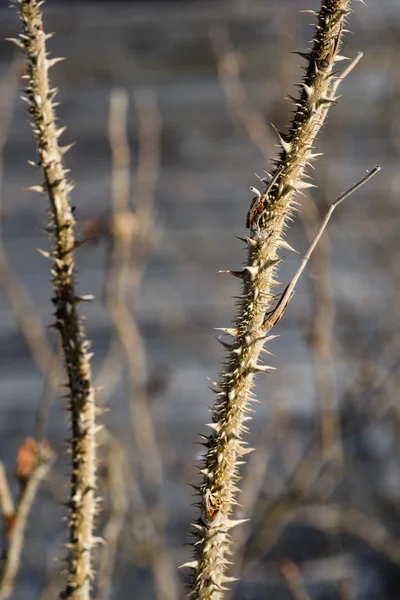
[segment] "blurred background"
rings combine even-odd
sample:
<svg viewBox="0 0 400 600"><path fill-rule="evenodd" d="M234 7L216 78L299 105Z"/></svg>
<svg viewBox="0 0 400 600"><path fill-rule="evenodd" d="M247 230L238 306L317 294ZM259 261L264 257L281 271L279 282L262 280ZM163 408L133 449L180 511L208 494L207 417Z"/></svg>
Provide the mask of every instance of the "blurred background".
<svg viewBox="0 0 400 600"><path fill-rule="evenodd" d="M57 33L48 45L52 55L67 58L52 69L53 84L60 88L58 112L66 144L77 142L65 158L77 185L73 194L79 239L88 241L77 251L80 293L95 295L94 301L82 307L94 353L93 366L101 414L99 486L103 499L97 529L108 545L97 545L95 595L98 600L132 598L166 600L182 599L186 574L176 568L187 560L190 523L196 513L188 484L198 481L194 465L200 454L198 433L205 433L212 398L207 377L215 380L222 355L214 327L230 326L238 284L218 269L237 269L246 255L236 236L246 235L245 218L252 196L248 189L277 152L271 123L284 130L290 118L291 105L283 96L296 94L301 58L291 53L309 47L312 16L298 10L318 8L317 1L277 0L110 2L49 0L44 7L46 31ZM340 104L332 109L317 145L323 155L315 165L314 189L301 200L303 209L288 233L288 242L303 255L329 203L379 162L383 171L338 209L306 270L270 348L276 372L258 379L257 394L260 401L248 441L256 448L243 472L240 515L252 520L235 531L236 577L227 599L400 599L400 401L399 268L400 38L400 5L398 0L374 0L368 8L355 1L343 53L353 59L362 50L364 57L340 86ZM23 66L14 46L3 38L14 37L19 27L16 12L0 0L0 148L2 152L0 226L0 454L14 498L18 493L15 467L18 451L30 436L48 442L57 457L34 502L22 551L21 566L12 598L53 600L62 588L66 537L65 506L69 468L66 440L69 432L57 335L50 329L52 309L49 264L35 249L47 247L47 199L22 188L40 183L40 173L26 163L37 156L20 91ZM281 282L288 283L301 258L289 252L281 270Z"/></svg>

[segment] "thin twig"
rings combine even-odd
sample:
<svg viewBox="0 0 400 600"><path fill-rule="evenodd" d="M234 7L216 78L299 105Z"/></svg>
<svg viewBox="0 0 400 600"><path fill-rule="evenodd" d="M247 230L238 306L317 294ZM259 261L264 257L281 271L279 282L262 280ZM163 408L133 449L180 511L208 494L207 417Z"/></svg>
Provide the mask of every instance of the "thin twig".
<svg viewBox="0 0 400 600"><path fill-rule="evenodd" d="M232 113L242 123L249 138L256 148L257 147L264 157L267 157L273 146L275 139L261 114L252 106L250 106L245 87L240 78L240 55L236 52L230 39L228 27L223 27L219 25L210 28L210 38L212 47L216 58L218 73L226 98L229 107Z"/></svg>
<svg viewBox="0 0 400 600"><path fill-rule="evenodd" d="M14 588L16 577L20 564L21 552L23 548L24 538L27 521L29 513L37 493L38 487L40 483L46 475L54 458L52 451L48 448L42 447L38 447L38 451L36 457L35 465L26 482L23 487L21 495L19 499L11 527L9 530L7 551L5 560L0 575L0 600L5 600L9 598Z"/></svg>
<svg viewBox="0 0 400 600"><path fill-rule="evenodd" d="M135 211L126 207L127 198L118 199L114 194L113 201L113 218L110 257L110 268L107 281L107 304L128 368L129 407L133 432L138 451L138 458L144 479L155 490L159 489L162 479L162 463L147 396L147 363L145 349L138 324L127 302L127 290L133 288L134 298L138 293L144 261L151 246L154 235L154 224L153 205L154 187L159 167L159 151L161 124L155 95L151 92L136 97L136 104L139 115L139 153L137 173L137 207ZM125 177L125 170L128 163L126 133L122 134L126 126L126 113L113 111L110 120L110 136L113 159L113 178ZM126 186L114 184L113 189L126 195ZM111 106L112 111L116 101Z"/></svg>
<svg viewBox="0 0 400 600"><path fill-rule="evenodd" d="M128 200L129 188L127 177L130 159L130 151L126 134L128 99L126 94L119 89L112 98L110 105L109 133L112 156L112 217L109 266L107 281L107 306L116 331L117 337L127 368L128 397L132 429L137 451L135 458L139 464L144 486L145 495L151 499L152 508L157 507L157 522L151 521L152 534L147 541L155 583L155 595L158 600L175 600L178 594L175 570L161 532L163 511L159 503L163 474L163 467L159 439L153 422L147 388L148 374L146 349L133 308L139 291L141 279L148 254L153 247L155 230L154 205L155 187L159 171L161 120L154 91L146 90L134 95L139 124L138 166L135 174L134 189L135 208L131 210ZM111 342L107 363L113 360L112 351L119 351ZM151 510L143 507L146 522L150 519ZM125 363L120 359L118 369Z"/></svg>
<svg viewBox="0 0 400 600"><path fill-rule="evenodd" d="M3 519L5 531L8 532L13 522L15 517L15 513L14 502L9 487L5 469L3 464L4 463L0 462L0 508Z"/></svg>
<svg viewBox="0 0 400 600"><path fill-rule="evenodd" d="M290 301L293 296L295 287L305 267L320 239L335 209L347 198L366 183L382 169L377 165L372 171L346 191L339 196L333 203L329 205L322 223L318 231L308 249L299 267L291 281L284 291L277 305L272 312L264 322L263 329L267 332L275 325L277 324L282 317Z"/></svg>
<svg viewBox="0 0 400 600"><path fill-rule="evenodd" d="M101 551L99 566L99 573L97 585L98 591L97 600L108 600L111 596L113 575L115 568L118 545L122 531L128 507L126 477L126 464L124 452L121 446L118 442L111 442L109 452L107 468L108 476L108 485L107 487L111 505L109 518L102 535L104 542Z"/></svg>
<svg viewBox="0 0 400 600"><path fill-rule="evenodd" d="M283 561L279 564L280 571L285 580L294 600L310 600L310 597L307 591L301 576L299 569L295 563L291 560L288 559Z"/></svg>

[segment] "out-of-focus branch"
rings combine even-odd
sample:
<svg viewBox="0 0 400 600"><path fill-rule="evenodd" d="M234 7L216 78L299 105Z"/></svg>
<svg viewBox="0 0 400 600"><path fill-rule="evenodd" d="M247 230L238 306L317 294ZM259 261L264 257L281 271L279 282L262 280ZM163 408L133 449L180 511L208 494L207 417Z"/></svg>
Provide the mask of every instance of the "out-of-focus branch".
<svg viewBox="0 0 400 600"><path fill-rule="evenodd" d="M110 515L102 534L104 541L101 551L98 573L99 572L97 585L98 593L97 600L108 600L111 594L113 577L118 545L123 527L128 507L126 476L127 467L124 452L120 444L116 441L111 443L108 454L107 469L107 490L110 501Z"/></svg>
<svg viewBox="0 0 400 600"><path fill-rule="evenodd" d="M234 48L230 38L227 26L215 26L210 29L210 34L211 44L215 54L219 78L224 92L229 109L236 119L241 122L250 140L263 156L267 160L276 141L265 121L259 112L250 105L246 90L240 78L241 64L240 56Z"/></svg>
<svg viewBox="0 0 400 600"><path fill-rule="evenodd" d="M159 516L155 510L149 509L137 479L129 467L125 450L120 442L114 438L109 431L105 431L105 440L110 446L110 452L107 470L108 474L108 495L110 499L110 516L103 533L105 544L101 551L97 589L97 600L107 600L110 595L118 541L129 540L129 549L133 549L134 560L138 557L150 565L154 576L155 596L158 600L176 600L179 596L177 581L171 554L166 547L163 535L160 531ZM126 526L122 528L123 523L129 520L131 523L128 531ZM128 502L131 508L128 513Z"/></svg>
<svg viewBox="0 0 400 600"><path fill-rule="evenodd" d="M313 505L302 507L296 507L290 516L290 520L296 519L316 527L328 533L345 532L350 535L353 535L364 541L367 545L386 556L395 564L400 565L400 540L392 536L390 532L377 520L370 516L365 515L352 508L343 507L339 505L330 504L328 505Z"/></svg>
<svg viewBox="0 0 400 600"><path fill-rule="evenodd" d="M15 516L15 511L13 499L10 490L4 466L2 462L0 462L0 507L6 533L8 534L8 532L12 526Z"/></svg>
<svg viewBox="0 0 400 600"><path fill-rule="evenodd" d="M136 96L136 104L139 120L139 154L137 172L137 204L135 212L127 206L126 168L129 163L128 147L126 137L126 110L116 110L116 106L121 105L121 91L118 91L119 102L112 101L109 127L113 162L113 180L122 179L119 184L113 183L114 194L111 233L110 262L107 284L107 304L128 368L129 405L135 441L137 445L138 459L145 482L155 489L159 488L162 478L162 463L147 396L147 369L145 348L136 319L128 304L127 292L133 288L134 298L138 291L144 262L153 242L154 234L153 195L158 171L161 122L154 93L148 92ZM115 195L117 191L126 196L119 199Z"/></svg>
<svg viewBox="0 0 400 600"><path fill-rule="evenodd" d="M112 211L110 233L109 267L107 281L107 305L127 368L128 393L132 427L137 454L134 458L140 468L146 497L150 494L152 504L157 506L158 518L162 512L158 504L163 475L163 469L159 441L152 418L148 394L148 372L145 346L134 312L134 304L138 294L144 265L155 241L154 193L159 170L161 121L154 92L150 90L136 93L135 101L139 124L139 147L138 162L134 184L135 208L131 209L129 205L129 189L128 172L130 160L130 152L127 137L127 118L128 98L126 92L119 90L112 93L110 108L109 133L112 156ZM174 567L160 531L162 518L153 523L138 485L134 479L135 498L141 497L139 504L134 498L134 521L144 519L147 524L146 531L152 531L145 543L155 579L156 597L160 600L175 600L178 594ZM111 529L116 533L115 521ZM108 360L112 362L111 351ZM114 353L119 350L114 345Z"/></svg>
<svg viewBox="0 0 400 600"><path fill-rule="evenodd" d="M48 377L50 387L55 390L60 382L61 372L59 361L55 360L55 356L45 334L45 329L43 324L37 314L36 309L25 287L21 282L9 262L3 246L0 241L0 282L7 296L16 321L23 335L35 364L42 374Z"/></svg>
<svg viewBox="0 0 400 600"><path fill-rule="evenodd" d="M178 583L170 549L168 549L165 542L164 535L160 533L159 518L159 514L156 515L156 511L149 510L141 490L135 477L131 475L130 482L130 489L132 493L132 518L133 522L132 531L134 538L137 540L138 550L141 556L145 555L151 565L154 577L155 593L156 600L176 600L180 597Z"/></svg>
<svg viewBox="0 0 400 600"><path fill-rule="evenodd" d="M24 445L20 448L17 469L17 475L21 483L21 491L14 514L6 520L7 540L7 548L4 562L0 574L0 600L5 600L9 598L14 588L16 577L19 567L27 520L40 483L46 475L54 458L53 452L46 445L38 445L32 440L27 440ZM12 508L11 495L8 499L8 509ZM4 498L4 487L2 493L2 503ZM3 515L5 514L3 503Z"/></svg>
<svg viewBox="0 0 400 600"><path fill-rule="evenodd" d="M307 591L303 581L299 570L296 564L291 560L286 560L281 562L280 562L279 566L281 574L285 580L294 600L310 600L310 597Z"/></svg>

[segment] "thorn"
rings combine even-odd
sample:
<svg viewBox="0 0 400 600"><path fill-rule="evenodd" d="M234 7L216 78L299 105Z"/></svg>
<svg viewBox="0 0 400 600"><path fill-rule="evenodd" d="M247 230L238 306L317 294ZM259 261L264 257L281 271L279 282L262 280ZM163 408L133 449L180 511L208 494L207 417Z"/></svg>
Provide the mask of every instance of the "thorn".
<svg viewBox="0 0 400 600"><path fill-rule="evenodd" d="M307 189L312 188L316 188L317 186L309 182L298 180L300 181L296 181L293 185L294 189L299 190Z"/></svg>
<svg viewBox="0 0 400 600"><path fill-rule="evenodd" d="M215 338L226 350L231 351L233 348L234 347L230 344L225 342L218 337Z"/></svg>
<svg viewBox="0 0 400 600"><path fill-rule="evenodd" d="M333 106L338 105L338 101L335 99L325 98L323 97L319 99L317 103L317 106L325 106L323 105Z"/></svg>
<svg viewBox="0 0 400 600"><path fill-rule="evenodd" d="M292 251L298 254L300 253L292 247L291 247L287 241L283 239L279 239L276 243L276 245L278 248L282 248L287 250Z"/></svg>
<svg viewBox="0 0 400 600"><path fill-rule="evenodd" d="M244 272L242 271L223 270L220 270L216 272L219 273L224 273L229 274L237 278L242 279L244 278Z"/></svg>
<svg viewBox="0 0 400 600"><path fill-rule="evenodd" d="M183 564L178 567L179 569L186 568L191 568L197 570L199 566L199 562L196 560L195 560Z"/></svg>
<svg viewBox="0 0 400 600"><path fill-rule="evenodd" d="M53 258L51 254L49 252L39 248L36 248L36 249L41 255L50 260L53 260Z"/></svg>
<svg viewBox="0 0 400 600"><path fill-rule="evenodd" d="M227 530L232 529L232 528L249 521L251 519L247 518L245 519L239 519L235 520L231 519L227 519L225 522L226 526L225 529Z"/></svg>
<svg viewBox="0 0 400 600"><path fill-rule="evenodd" d="M254 372L257 373L265 372L268 373L272 370L276 370L276 368L272 366L266 365L258 364L253 361L250 361L249 364L250 369Z"/></svg>
<svg viewBox="0 0 400 600"><path fill-rule="evenodd" d="M57 63L65 60L65 57L56 57L58 58L54 58L47 60L48 68L52 68Z"/></svg>
<svg viewBox="0 0 400 600"><path fill-rule="evenodd" d="M67 127L65 126L62 127L57 130L56 131L56 137L58 138L66 131Z"/></svg>
<svg viewBox="0 0 400 600"><path fill-rule="evenodd" d="M313 88L304 83L300 83L302 84L299 84L305 91L309 99L312 96L314 91Z"/></svg>
<svg viewBox="0 0 400 600"><path fill-rule="evenodd" d="M271 123L272 128L273 128L277 135L279 139L281 145L283 149L286 153L289 153L291 149L291 143L286 141L284 138L284 134L283 134Z"/></svg>
<svg viewBox="0 0 400 600"><path fill-rule="evenodd" d="M26 191L30 191L40 193L44 193L45 191L45 189L43 185L32 185L34 186L30 186L23 188Z"/></svg>
<svg viewBox="0 0 400 600"><path fill-rule="evenodd" d="M264 336L258 339L264 342L262 343L265 343L269 341L271 341L276 338L280 337L280 335L279 334L273 335L268 335L268 334Z"/></svg>
<svg viewBox="0 0 400 600"><path fill-rule="evenodd" d="M23 44L19 39L15 38L4 38L5 40L13 43L19 47L19 48L24 49L24 45Z"/></svg>
<svg viewBox="0 0 400 600"><path fill-rule="evenodd" d="M82 295L80 296L75 296L75 300L77 303L82 302L91 302L94 300L95 296L93 295Z"/></svg>
<svg viewBox="0 0 400 600"><path fill-rule="evenodd" d="M241 241L242 241L248 245L248 246L253 247L257 246L257 240L248 236L243 237L235 236L235 237Z"/></svg>
<svg viewBox="0 0 400 600"><path fill-rule="evenodd" d="M205 425L210 428L217 432L220 430L220 425L221 424L212 422L213 423L206 423ZM204 469L199 471L206 475L208 472L208 470L207 469L207 473L204 473Z"/></svg>
<svg viewBox="0 0 400 600"><path fill-rule="evenodd" d="M222 331L222 332L232 336L234 338L236 338L238 333L238 332L237 328L214 328L215 330Z"/></svg>
<svg viewBox="0 0 400 600"><path fill-rule="evenodd" d="M65 154L76 145L76 143L75 141L69 144L64 146L60 146L60 151L63 156Z"/></svg>

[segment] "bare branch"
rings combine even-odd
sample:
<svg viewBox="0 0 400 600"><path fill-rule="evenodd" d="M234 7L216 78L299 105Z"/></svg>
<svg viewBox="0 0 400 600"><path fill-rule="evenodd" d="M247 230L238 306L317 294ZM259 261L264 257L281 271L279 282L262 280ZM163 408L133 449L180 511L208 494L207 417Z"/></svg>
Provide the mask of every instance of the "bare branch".
<svg viewBox="0 0 400 600"><path fill-rule="evenodd" d="M282 317L290 301L293 296L295 287L305 267L320 239L334 211L343 201L366 183L381 170L380 166L376 166L372 171L341 195L329 206L322 223L318 231L308 249L298 269L290 283L286 288L281 297L276 307L264 322L263 327L264 331L269 331Z"/></svg>
<svg viewBox="0 0 400 600"><path fill-rule="evenodd" d="M27 521L28 516L37 493L38 488L40 483L46 475L54 458L52 451L47 447L38 445L35 457L35 463L31 471L23 485L22 490L11 526L8 531L8 545L6 553L6 557L0 575L0 600L5 600L10 597L14 587L16 577L20 563L21 552L23 548L24 538Z"/></svg>

